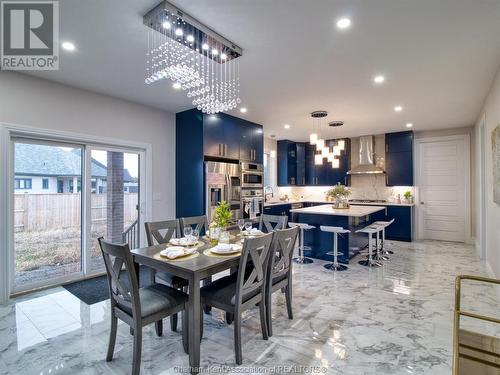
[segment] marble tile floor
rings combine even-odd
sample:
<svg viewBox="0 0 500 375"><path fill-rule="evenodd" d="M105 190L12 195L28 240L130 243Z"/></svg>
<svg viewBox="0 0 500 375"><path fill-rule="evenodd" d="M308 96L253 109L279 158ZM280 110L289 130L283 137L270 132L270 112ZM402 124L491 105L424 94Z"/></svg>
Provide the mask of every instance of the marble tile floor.
<svg viewBox="0 0 500 375"><path fill-rule="evenodd" d="M294 373L311 373L301 365L320 369L319 373L342 374L451 374L454 276L464 273L487 275L473 247L467 245L433 241L414 243L390 242L396 253L381 268L368 269L352 262L348 271L333 273L324 269L321 261L306 265L294 265L294 320L287 320L284 296L276 292L273 298L273 336L267 341L262 340L257 308L245 314L242 334L244 363L238 371L250 370L254 373L284 373L291 370L275 366L295 366ZM0 374L129 374L131 370L132 338L126 325L120 323L114 359L110 364L105 361L109 328L109 300L88 306L61 287L13 299L8 306L0 306ZM166 321L164 337L155 337L153 325L144 329L142 364L141 374L174 374L188 365L188 358L182 350L180 333L170 331ZM205 316L205 332L201 347L202 364L208 373L224 371L224 366L235 367L232 326L225 325L222 312L215 309L212 316ZM485 313L499 314L499 290L475 285L467 293L463 306ZM500 334L497 327L476 326L479 330Z"/></svg>

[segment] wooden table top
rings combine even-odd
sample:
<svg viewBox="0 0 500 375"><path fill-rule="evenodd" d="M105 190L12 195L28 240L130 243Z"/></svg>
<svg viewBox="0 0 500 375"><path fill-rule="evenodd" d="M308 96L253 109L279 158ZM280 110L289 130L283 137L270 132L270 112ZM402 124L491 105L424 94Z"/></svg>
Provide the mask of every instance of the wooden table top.
<svg viewBox="0 0 500 375"><path fill-rule="evenodd" d="M137 263L143 264L151 266L154 264L154 268L159 269L163 269L168 272L173 272L177 274L184 274L205 273L211 270L217 271L218 268L222 270L239 265L240 254L221 257L214 257L203 254L203 251L213 247L206 238L199 238L204 244L196 249L200 254L195 258L188 258L185 260L169 260L165 258L158 259L160 251L165 249L169 245L165 244L157 245L135 249L131 251L132 255ZM231 231L230 234L236 236L229 241L232 243L239 243L243 237L239 236L239 231Z"/></svg>

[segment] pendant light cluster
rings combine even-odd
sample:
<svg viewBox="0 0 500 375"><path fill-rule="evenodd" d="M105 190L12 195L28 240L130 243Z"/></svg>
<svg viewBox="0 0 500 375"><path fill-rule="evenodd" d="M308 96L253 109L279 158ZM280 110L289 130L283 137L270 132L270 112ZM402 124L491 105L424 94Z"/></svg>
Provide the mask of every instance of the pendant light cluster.
<svg viewBox="0 0 500 375"><path fill-rule="evenodd" d="M173 87L187 91L187 97L192 99L192 104L205 113L212 114L233 109L241 103L240 94L239 63L238 57L242 56L242 49L168 2L165 1L147 13L143 19L144 24L150 28L148 39L148 49L146 55L146 73L145 84L151 84L162 79L170 79L173 83Z"/></svg>
<svg viewBox="0 0 500 375"><path fill-rule="evenodd" d="M313 127L315 132L310 134L310 144L316 146L315 159L314 157L315 165L322 165L325 158L331 165L335 169L340 167L340 161L339 157L345 148L345 140L331 141L326 141L322 136L328 125L326 118L328 115L327 111L319 110L311 113L311 117L313 120ZM342 123L334 122L331 126L337 126Z"/></svg>

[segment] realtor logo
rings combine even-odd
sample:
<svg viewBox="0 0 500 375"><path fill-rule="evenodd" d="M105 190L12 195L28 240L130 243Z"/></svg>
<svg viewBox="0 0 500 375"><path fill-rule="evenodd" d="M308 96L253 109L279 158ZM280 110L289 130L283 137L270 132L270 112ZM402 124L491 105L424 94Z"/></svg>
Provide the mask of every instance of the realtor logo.
<svg viewBox="0 0 500 375"><path fill-rule="evenodd" d="M59 66L59 12L58 1L1 1L1 36L0 69L5 70L58 70Z"/></svg>

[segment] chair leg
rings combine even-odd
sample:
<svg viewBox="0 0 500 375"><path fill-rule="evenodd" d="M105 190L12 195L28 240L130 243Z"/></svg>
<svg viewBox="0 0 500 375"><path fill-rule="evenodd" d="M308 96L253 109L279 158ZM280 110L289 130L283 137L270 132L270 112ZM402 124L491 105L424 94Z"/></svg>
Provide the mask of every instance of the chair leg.
<svg viewBox="0 0 500 375"><path fill-rule="evenodd" d="M268 337L270 337L273 335L272 326L272 290L268 290L270 291L266 291L265 302L266 300L265 307L267 325L267 329Z"/></svg>
<svg viewBox="0 0 500 375"><path fill-rule="evenodd" d="M234 314L230 313L231 312L226 312L225 314L226 322L228 325L232 324L232 323L234 320Z"/></svg>
<svg viewBox="0 0 500 375"><path fill-rule="evenodd" d="M264 340L268 340L268 334L267 319L265 301L263 296L261 303L259 303L260 316L261 326L262 335Z"/></svg>
<svg viewBox="0 0 500 375"><path fill-rule="evenodd" d="M170 321L171 331L175 332L176 330L177 332L178 315L177 313L170 315Z"/></svg>
<svg viewBox="0 0 500 375"><path fill-rule="evenodd" d="M161 337L163 332L163 320L160 320L155 322L155 327L156 335L159 337Z"/></svg>
<svg viewBox="0 0 500 375"><path fill-rule="evenodd" d="M286 288L285 298L286 300L287 310L289 319L293 319L292 302L292 289L290 283Z"/></svg>
<svg viewBox="0 0 500 375"><path fill-rule="evenodd" d="M188 315L186 310L185 310L181 312L181 317L182 323L181 321L182 327L182 339L184 352L187 354L189 353L188 336L188 321L187 319Z"/></svg>
<svg viewBox="0 0 500 375"><path fill-rule="evenodd" d="M242 363L242 356L241 335L241 315L239 311L237 311L234 315L234 339L235 353L236 363L239 365L243 364Z"/></svg>
<svg viewBox="0 0 500 375"><path fill-rule="evenodd" d="M141 362L142 342L142 328L139 326L137 326L134 331L134 337L133 354L133 358L132 375L139 375L140 373Z"/></svg>
<svg viewBox="0 0 500 375"><path fill-rule="evenodd" d="M111 327L109 340L107 356L106 357L106 361L110 362L113 358L115 343L116 343L117 327L117 318L112 313L111 318Z"/></svg>

